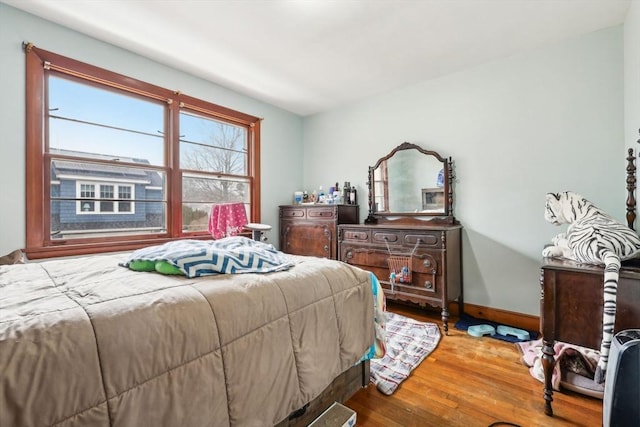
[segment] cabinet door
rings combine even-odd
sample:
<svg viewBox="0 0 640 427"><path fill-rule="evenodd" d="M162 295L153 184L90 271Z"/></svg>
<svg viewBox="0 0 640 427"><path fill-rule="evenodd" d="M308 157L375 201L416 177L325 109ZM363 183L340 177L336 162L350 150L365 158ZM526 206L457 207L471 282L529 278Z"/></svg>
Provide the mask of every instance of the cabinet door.
<svg viewBox="0 0 640 427"><path fill-rule="evenodd" d="M334 246L335 239L334 234L334 223L312 222L296 222L282 221L281 229L282 241L281 249L283 252L300 255L323 257L335 259Z"/></svg>

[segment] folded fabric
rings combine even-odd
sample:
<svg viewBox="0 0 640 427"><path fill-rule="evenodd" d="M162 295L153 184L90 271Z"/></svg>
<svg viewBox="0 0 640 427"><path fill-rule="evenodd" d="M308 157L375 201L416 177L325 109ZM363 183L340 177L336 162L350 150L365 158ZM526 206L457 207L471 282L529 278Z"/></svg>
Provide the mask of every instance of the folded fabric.
<svg viewBox="0 0 640 427"><path fill-rule="evenodd" d="M371 382L375 384L378 390L384 394L391 395L410 374L436 347L440 340L441 335L438 326L434 323L422 322L391 312L387 312L386 329L386 352L383 358L372 359L370 365L371 375L370 373Z"/></svg>
<svg viewBox="0 0 640 427"><path fill-rule="evenodd" d="M232 203L212 204L209 219L208 230L214 239L220 239L224 237L236 236L248 222L247 218L245 205L241 202L236 202Z"/></svg>
<svg viewBox="0 0 640 427"><path fill-rule="evenodd" d="M370 273L372 290L373 294L374 316L375 340L367 352L360 360L366 360L382 358L386 352L386 299L382 288L375 274Z"/></svg>
<svg viewBox="0 0 640 427"><path fill-rule="evenodd" d="M161 245L147 247L134 251L122 265L132 269L143 265L147 262L164 262L176 268L186 276L190 278L215 274L265 273L286 270L294 265L290 257L282 252L276 250L273 245L240 236L234 236L213 241L191 240L182 240L169 242ZM154 270L166 274L175 274L175 270L154 264Z"/></svg>

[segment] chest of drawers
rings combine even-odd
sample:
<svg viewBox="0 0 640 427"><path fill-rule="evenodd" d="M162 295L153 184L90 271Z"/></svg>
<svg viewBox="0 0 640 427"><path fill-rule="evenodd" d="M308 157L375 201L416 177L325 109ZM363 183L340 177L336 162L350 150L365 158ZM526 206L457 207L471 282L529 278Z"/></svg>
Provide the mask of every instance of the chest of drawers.
<svg viewBox="0 0 640 427"><path fill-rule="evenodd" d="M323 257L333 259L337 259L337 237L339 224L353 224L359 222L359 214L358 205L342 205L319 204L315 205L284 205L279 207L280 225L280 250L291 254Z"/></svg>
<svg viewBox="0 0 640 427"><path fill-rule="evenodd" d="M378 278L388 300L441 308L444 331L448 332L449 303L457 301L462 313L461 237L461 225L428 226L408 225L354 225L339 225L339 259L345 262L373 272ZM411 282L403 283L398 279L390 281L389 257L393 255L408 256L408 261L411 272Z"/></svg>

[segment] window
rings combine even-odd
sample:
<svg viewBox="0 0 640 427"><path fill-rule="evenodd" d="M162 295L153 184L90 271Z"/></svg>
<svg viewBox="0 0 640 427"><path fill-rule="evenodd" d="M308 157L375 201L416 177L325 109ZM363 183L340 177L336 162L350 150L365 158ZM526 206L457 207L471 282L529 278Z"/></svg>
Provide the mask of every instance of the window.
<svg viewBox="0 0 640 427"><path fill-rule="evenodd" d="M133 205L131 201L132 197L132 186L119 185L118 188L118 197L120 200L118 203L118 211L125 213L133 213Z"/></svg>
<svg viewBox="0 0 640 427"><path fill-rule="evenodd" d="M208 223L207 218L211 204L219 201L248 203L250 192L250 181L247 177L248 154L246 128L183 110L180 114L180 168L184 171L182 183L183 207L183 230L198 231L206 230Z"/></svg>
<svg viewBox="0 0 640 427"><path fill-rule="evenodd" d="M131 185L107 184L94 184L77 181L77 189L78 199L76 203L76 215L89 214L113 214L118 213L135 214L131 200L133 191ZM96 200L96 187L99 187L100 197ZM118 194L117 199L114 194Z"/></svg>
<svg viewBox="0 0 640 427"><path fill-rule="evenodd" d="M79 209L77 210L86 213L96 212L94 198L95 200L95 186L91 184L80 184L80 199L86 199L77 201Z"/></svg>
<svg viewBox="0 0 640 427"><path fill-rule="evenodd" d="M373 178L375 199L374 202L375 212L385 212L389 211L389 201L388 178L387 160L385 160L380 163L379 167L375 169Z"/></svg>
<svg viewBox="0 0 640 427"><path fill-rule="evenodd" d="M51 53L26 44L27 73L27 255L34 258L132 249L179 238L208 238L208 216L213 203L243 202L250 222L259 222L260 212L259 148L260 122L258 118Z"/></svg>

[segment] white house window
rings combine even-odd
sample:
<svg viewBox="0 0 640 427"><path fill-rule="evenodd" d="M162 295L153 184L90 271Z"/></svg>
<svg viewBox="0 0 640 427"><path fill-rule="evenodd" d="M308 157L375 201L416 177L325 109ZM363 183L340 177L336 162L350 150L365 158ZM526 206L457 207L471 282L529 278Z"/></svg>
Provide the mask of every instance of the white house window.
<svg viewBox="0 0 640 427"><path fill-rule="evenodd" d="M125 201L132 199L132 187L128 186L118 186L118 198L120 199L119 204L119 212L131 213L133 205L131 201Z"/></svg>
<svg viewBox="0 0 640 427"><path fill-rule="evenodd" d="M131 201L134 197L134 186L127 184L100 184L77 182L77 194L78 198L76 212L78 214L135 214L133 201ZM96 198L96 189L99 189L99 198Z"/></svg>
<svg viewBox="0 0 640 427"><path fill-rule="evenodd" d="M83 200L79 202L79 213L91 213L95 212L95 203L93 199L95 198L95 186L92 184L80 184L80 192L79 197L82 199L91 199L89 200Z"/></svg>
<svg viewBox="0 0 640 427"><path fill-rule="evenodd" d="M114 212L114 202L107 199L114 199L114 185L100 185L100 199L101 197L100 206L100 212Z"/></svg>

